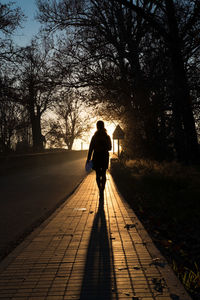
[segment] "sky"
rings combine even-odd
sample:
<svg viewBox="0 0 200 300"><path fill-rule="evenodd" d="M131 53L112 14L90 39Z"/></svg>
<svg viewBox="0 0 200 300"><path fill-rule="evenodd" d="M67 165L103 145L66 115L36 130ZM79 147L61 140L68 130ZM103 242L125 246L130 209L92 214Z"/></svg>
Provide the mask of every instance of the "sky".
<svg viewBox="0 0 200 300"><path fill-rule="evenodd" d="M33 36L37 34L39 30L40 26L40 23L33 19L36 14L37 6L36 8L35 0L1 0L1 4L6 4L10 2L15 2L15 5L12 7L20 7L27 18L26 21L24 21L21 25L24 27L18 29L14 32L13 37L14 41L20 46L25 46L29 44Z"/></svg>

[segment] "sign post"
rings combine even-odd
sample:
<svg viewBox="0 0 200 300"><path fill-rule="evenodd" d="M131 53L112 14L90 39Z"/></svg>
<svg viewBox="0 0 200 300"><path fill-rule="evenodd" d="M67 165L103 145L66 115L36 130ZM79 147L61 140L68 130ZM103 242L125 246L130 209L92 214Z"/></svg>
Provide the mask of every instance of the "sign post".
<svg viewBox="0 0 200 300"><path fill-rule="evenodd" d="M124 133L120 126L118 125L117 125L113 133L113 154L114 152L114 140L118 140L118 159L119 157L119 141L120 139L124 139Z"/></svg>

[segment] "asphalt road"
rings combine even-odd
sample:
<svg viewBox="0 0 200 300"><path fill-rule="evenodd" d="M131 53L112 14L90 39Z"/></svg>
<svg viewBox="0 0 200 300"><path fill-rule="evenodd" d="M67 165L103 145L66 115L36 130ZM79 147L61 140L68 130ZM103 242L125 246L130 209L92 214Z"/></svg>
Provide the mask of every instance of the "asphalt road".
<svg viewBox="0 0 200 300"><path fill-rule="evenodd" d="M43 165L34 167L27 169L15 171L0 177L0 259L10 252L21 240L52 213L72 192L86 175L84 168L85 158L81 158L67 162L58 162L51 165Z"/></svg>

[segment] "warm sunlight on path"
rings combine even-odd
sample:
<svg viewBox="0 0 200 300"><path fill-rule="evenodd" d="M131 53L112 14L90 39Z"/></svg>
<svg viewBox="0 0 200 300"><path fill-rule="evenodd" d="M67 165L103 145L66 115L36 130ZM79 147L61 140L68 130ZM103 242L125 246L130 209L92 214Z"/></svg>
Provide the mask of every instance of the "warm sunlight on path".
<svg viewBox="0 0 200 300"><path fill-rule="evenodd" d="M0 264L0 299L56 299L106 300L110 299L159 300L169 300L174 299L187 300L191 299L187 294L167 264L154 245L134 213L118 194L110 174L108 172L104 203L99 201L94 172L91 172L72 196L64 203L60 209L21 244Z"/></svg>

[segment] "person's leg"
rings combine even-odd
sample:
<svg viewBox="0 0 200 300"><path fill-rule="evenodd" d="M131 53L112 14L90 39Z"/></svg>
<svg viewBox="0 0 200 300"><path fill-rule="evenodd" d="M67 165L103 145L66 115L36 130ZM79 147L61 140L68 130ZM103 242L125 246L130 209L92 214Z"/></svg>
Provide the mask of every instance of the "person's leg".
<svg viewBox="0 0 200 300"><path fill-rule="evenodd" d="M106 179L106 170L101 168L98 173L100 181L98 182L100 182L99 186L99 190L100 200L103 200L104 198L104 191Z"/></svg>
<svg viewBox="0 0 200 300"><path fill-rule="evenodd" d="M101 187L103 191L105 189L106 177L106 169L102 169L101 172Z"/></svg>
<svg viewBox="0 0 200 300"><path fill-rule="evenodd" d="M96 169L96 179L97 185L100 191L101 187L101 170L100 169Z"/></svg>
<svg viewBox="0 0 200 300"><path fill-rule="evenodd" d="M96 169L96 179L97 185L99 189L99 192L100 200L103 200L104 196L103 195L103 189L104 191L103 183L105 187L103 176L103 173L101 168L98 169Z"/></svg>

